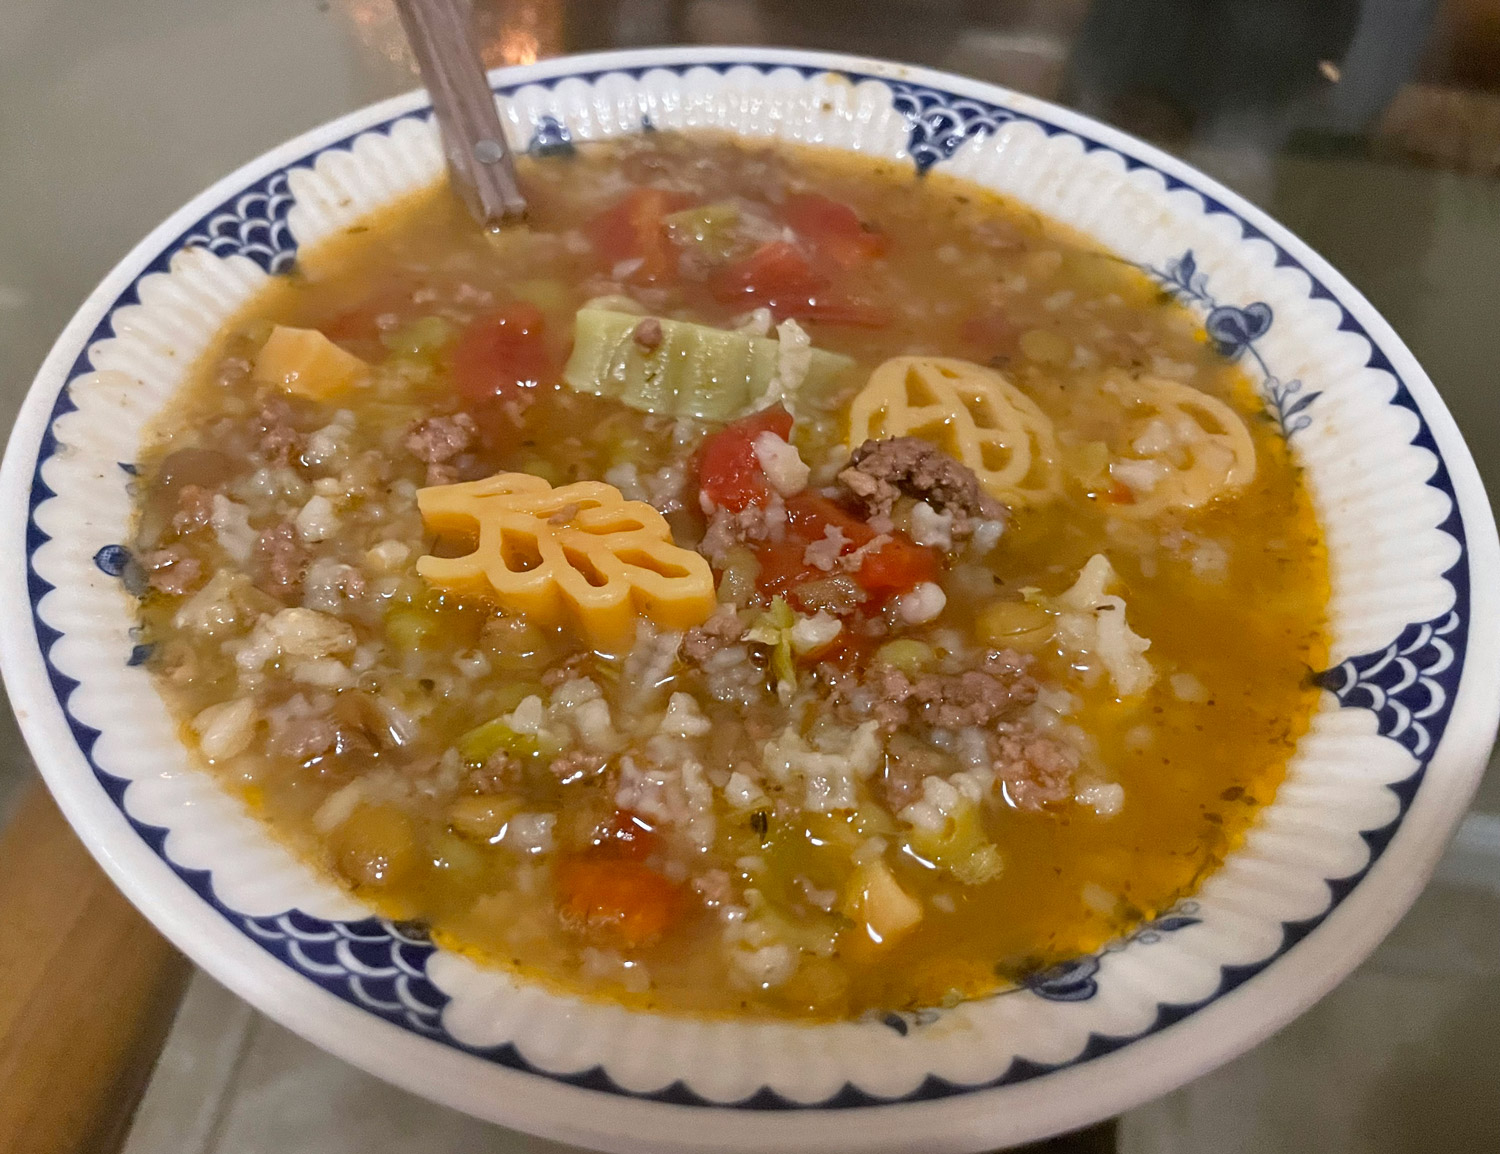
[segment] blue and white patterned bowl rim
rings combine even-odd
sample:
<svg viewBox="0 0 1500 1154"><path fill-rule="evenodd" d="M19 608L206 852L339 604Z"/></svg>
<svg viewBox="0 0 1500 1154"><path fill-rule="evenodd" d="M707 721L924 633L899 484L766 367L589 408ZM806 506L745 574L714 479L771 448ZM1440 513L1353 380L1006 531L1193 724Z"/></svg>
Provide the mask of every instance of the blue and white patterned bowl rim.
<svg viewBox="0 0 1500 1154"><path fill-rule="evenodd" d="M792 51L673 49L574 57L494 74L496 93L608 75L741 67L880 80L908 125L908 153L919 171L945 163L966 141L1016 119L1118 155L1129 169L1147 168L1238 224L1244 238L1272 244L1278 265L1301 269L1311 280L1313 296L1339 305L1342 329L1368 338L1371 364L1399 382L1392 402L1418 417L1415 443L1432 451L1438 463L1427 483L1452 500L1442 529L1460 545L1459 560L1444 574L1456 593L1453 609L1436 620L1411 622L1392 645L1347 659L1317 678L1346 707L1374 711L1380 733L1401 742L1417 759L1416 772L1392 786L1400 816L1366 833L1370 863L1353 876L1327 879L1331 903L1314 919L1284 924L1280 949L1254 965L1224 968L1218 990L1199 1003L1159 1005L1155 1023L1130 1036L1094 1036L1079 1055L1055 1066L1017 1059L1000 1077L976 1086L931 1077L901 1098L879 1098L851 1085L826 1101L799 1104L767 1088L730 1107L708 1101L681 1082L643 1094L620 1086L600 1068L561 1073L535 1067L513 1046L473 1051L447 1035L440 1018L446 996L425 977L430 944L385 921L327 922L294 910L268 919L244 916L219 902L206 871L180 867L167 852L165 830L137 823L123 808L124 781L103 771L91 756L98 733L74 717L66 704L76 684L48 659L59 634L37 611L50 586L30 563L47 536L31 514L50 496L41 467L58 449L51 423L74 407L64 384L91 370L90 346L112 335L111 313L138 300L137 284L188 245L248 257L271 274L290 268L297 248L286 220L294 202L286 172L429 107L419 92L353 114L263 156L214 186L142 242L100 286L59 339L16 425L3 467L5 540L25 540L24 573L11 557L7 592L25 591L31 613L10 615L0 639L7 684L27 738L61 806L116 882L183 948L253 1003L340 1055L439 1100L473 1108L467 1077L418 1068L397 1029L536 1077L514 1085L545 1110L580 1109L568 1086L624 1099L607 1109L674 1110L702 1118L680 1124L719 1146L713 1115L802 1115L803 1135L831 1148L850 1141L851 1109L966 1101L966 1133L989 1134L987 1091L1038 1081L1032 1104L1053 1132L1100 1117L1179 1083L1257 1041L1323 994L1378 941L1417 894L1475 785L1495 728L1496 614L1487 589L1471 587L1471 573L1497 570L1494 525L1472 462L1435 391L1395 335L1339 275L1262 213L1176 160L1080 115L978 82L865 59ZM1190 251L1152 272L1167 291L1203 311L1210 335L1227 355L1252 358L1266 381L1267 400L1289 439L1303 429L1317 394L1275 378L1256 345L1274 319L1263 303L1228 304L1214 298ZM1035 978L1033 992L1063 1002L1091 997L1098 958L1084 958ZM1432 798L1421 786L1438 757L1470 768L1457 787ZM544 118L530 146L546 152L571 147L565 127ZM285 969L223 962L249 938ZM1190 904L1136 934L1161 934L1194 922ZM122 547L98 553L99 568L128 577L129 555ZM824 1111L847 1116L825 1132L810 1116ZM83 758L96 786L90 789L66 762ZM371 1034L371 1015L391 1024L388 1032ZM893 1015L886 1024L904 1034L907 1018ZM944 1149L991 1140L941 1140ZM1006 1134L1042 1133L1021 1123ZM1338 932L1313 933L1337 917Z"/></svg>

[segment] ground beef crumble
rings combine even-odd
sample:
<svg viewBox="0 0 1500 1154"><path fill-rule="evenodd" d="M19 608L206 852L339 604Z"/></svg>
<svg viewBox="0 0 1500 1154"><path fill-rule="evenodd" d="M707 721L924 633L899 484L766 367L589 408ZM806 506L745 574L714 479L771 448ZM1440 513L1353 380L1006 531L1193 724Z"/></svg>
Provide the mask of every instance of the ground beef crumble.
<svg viewBox="0 0 1500 1154"><path fill-rule="evenodd" d="M1035 810L1070 797L1079 758L1070 748L1040 733L1025 718L1025 710L1036 698L1038 685L1029 670L1029 658L1010 650L991 650L977 668L955 673L923 673L914 677L882 665L855 672L822 665L818 673L841 720L852 725L873 717L887 736L885 769L878 787L893 813L921 797L924 777L951 773L958 767L951 756L932 746L922 735L928 730L982 729L991 764L1010 804L1020 809Z"/></svg>
<svg viewBox="0 0 1500 1154"><path fill-rule="evenodd" d="M416 422L407 433L404 443L409 452L427 465L426 485L450 484L459 479L462 473L455 460L470 448L478 434L477 423L468 413L459 412L448 416L435 416Z"/></svg>
<svg viewBox="0 0 1500 1154"><path fill-rule="evenodd" d="M213 492L207 488L194 484L184 484L181 489L178 498L177 509L172 518L172 526L178 533L187 533L210 524L213 508Z"/></svg>
<svg viewBox="0 0 1500 1154"><path fill-rule="evenodd" d="M701 625L688 629L684 635L681 652L685 659L695 664L702 665L720 651L737 643L744 631L736 613L732 607L722 606Z"/></svg>
<svg viewBox="0 0 1500 1154"><path fill-rule="evenodd" d="M288 520L261 531L256 543L253 556L257 586L267 592L280 596L295 590L302 580L308 563L308 551L299 538L294 524Z"/></svg>
<svg viewBox="0 0 1500 1154"><path fill-rule="evenodd" d="M832 703L854 723L872 715L880 724L883 732L892 733L919 722L947 729L991 726L1035 700L1037 685L1029 670L1029 659L1011 650L992 650L986 654L979 668L956 673L921 673L914 678L887 666L876 665L856 679L844 674L831 682Z"/></svg>
<svg viewBox="0 0 1500 1154"><path fill-rule="evenodd" d="M1073 775L1078 765L1078 758L1073 751L1055 741L1038 735L1002 734L998 740L995 761L996 772L1010 801L1021 810L1038 810L1047 804L1069 800L1073 793Z"/></svg>
<svg viewBox="0 0 1500 1154"><path fill-rule="evenodd" d="M201 576L201 562L182 545L177 544L146 553L140 559L142 566L146 570L151 587L173 595L184 595L197 585Z"/></svg>
<svg viewBox="0 0 1500 1154"><path fill-rule="evenodd" d="M937 512L950 514L954 518L953 531L961 535L971 530L975 520L997 521L1005 519L1005 507L984 491L972 470L928 442L916 437L898 437L866 441L853 451L849 466L837 475L841 485L870 518L889 517L897 499L903 494L928 503Z"/></svg>
<svg viewBox="0 0 1500 1154"><path fill-rule="evenodd" d="M500 793L512 786L520 776L521 770L520 762L513 756L503 751L496 751L482 765L469 769L465 774L462 784L463 792L485 795Z"/></svg>
<svg viewBox="0 0 1500 1154"><path fill-rule="evenodd" d="M559 781L570 782L593 776L603 771L608 763L607 757L581 749L572 749L553 759L549 766L549 770Z"/></svg>
<svg viewBox="0 0 1500 1154"><path fill-rule="evenodd" d="M753 504L738 512L721 509L711 510L708 527L698 549L716 568L723 569L729 551L739 545L782 540L786 530L786 509L780 498L774 496L763 505Z"/></svg>
<svg viewBox="0 0 1500 1154"><path fill-rule="evenodd" d="M257 419L256 427L258 452L267 462L285 464L302 448L303 437L292 422L292 406L282 398L272 397L264 403Z"/></svg>

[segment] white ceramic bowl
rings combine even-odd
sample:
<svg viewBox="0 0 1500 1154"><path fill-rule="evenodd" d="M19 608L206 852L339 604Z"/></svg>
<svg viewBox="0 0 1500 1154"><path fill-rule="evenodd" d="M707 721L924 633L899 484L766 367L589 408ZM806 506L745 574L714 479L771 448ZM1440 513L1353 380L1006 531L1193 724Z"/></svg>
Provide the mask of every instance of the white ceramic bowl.
<svg viewBox="0 0 1500 1154"><path fill-rule="evenodd" d="M1327 693L1281 789L1239 852L1187 904L1105 950L1042 975L1023 989L943 1010L831 1025L713 1022L641 1014L546 993L404 936L293 859L205 775L192 769L132 642L129 480L141 433L222 321L305 246L442 173L437 131L420 93L357 112L278 148L215 185L153 232L104 280L63 333L31 389L0 471L5 615L0 650L6 682L29 745L67 817L123 891L187 954L248 1001L325 1048L406 1088L483 1117L571 1142L624 1151L963 1151L1014 1143L1089 1123L1172 1088L1247 1048L1314 1002L1367 954L1418 894L1480 777L1500 710L1496 597L1497 545L1493 520L1468 451L1428 379L1388 326L1335 271L1269 218L1180 162L1087 118L983 83L870 60L787 51L691 48L563 59L494 74L502 116L517 145L543 148L658 128L715 127L936 166L1013 195L1136 262L1204 316L1210 334L1249 369L1305 471L1331 547L1333 668L1319 675Z"/></svg>

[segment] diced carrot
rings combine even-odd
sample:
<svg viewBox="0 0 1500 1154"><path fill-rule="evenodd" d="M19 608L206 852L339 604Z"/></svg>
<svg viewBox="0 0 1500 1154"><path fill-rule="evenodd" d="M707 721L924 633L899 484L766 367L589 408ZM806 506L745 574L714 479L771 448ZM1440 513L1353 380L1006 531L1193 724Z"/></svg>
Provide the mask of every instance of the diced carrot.
<svg viewBox="0 0 1500 1154"><path fill-rule="evenodd" d="M554 878L558 915L563 924L593 941L634 950L660 939L681 917L685 907L683 887L641 863L623 858L599 858L586 856L564 860L555 867Z"/></svg>

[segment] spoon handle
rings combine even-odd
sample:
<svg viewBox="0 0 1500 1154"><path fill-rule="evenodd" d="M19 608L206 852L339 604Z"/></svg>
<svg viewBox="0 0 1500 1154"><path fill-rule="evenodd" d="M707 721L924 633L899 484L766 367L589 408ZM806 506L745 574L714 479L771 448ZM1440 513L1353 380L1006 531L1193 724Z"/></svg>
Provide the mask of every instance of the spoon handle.
<svg viewBox="0 0 1500 1154"><path fill-rule="evenodd" d="M513 160L473 37L468 9L460 0L396 0L396 7L432 100L443 138L449 171L455 188L480 224L492 225L525 217L526 205L517 185Z"/></svg>

